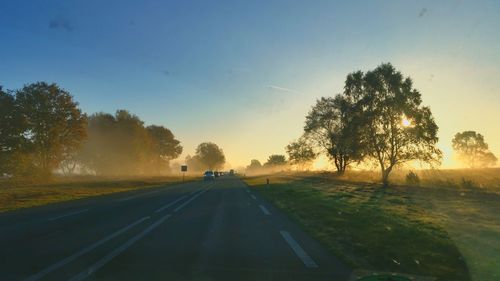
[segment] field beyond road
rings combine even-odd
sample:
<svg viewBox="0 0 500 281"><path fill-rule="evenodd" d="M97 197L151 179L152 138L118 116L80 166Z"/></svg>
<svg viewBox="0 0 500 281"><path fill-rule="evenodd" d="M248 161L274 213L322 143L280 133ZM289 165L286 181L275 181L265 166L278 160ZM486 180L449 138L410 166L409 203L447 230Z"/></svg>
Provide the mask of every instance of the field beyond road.
<svg viewBox="0 0 500 281"><path fill-rule="evenodd" d="M0 212L4 212L24 208L39 206L54 203L108 194L162 186L174 184L182 182L182 177L177 176L165 177L102 178L86 176L82 177L64 178L66 177L54 178L50 183L14 183L6 181L0 182ZM192 178L186 178L186 182L192 180Z"/></svg>
<svg viewBox="0 0 500 281"><path fill-rule="evenodd" d="M356 183L336 179L329 174L301 174L294 173L249 177L244 179L249 185L277 207L285 211L311 235L317 239L333 253L356 268L370 270L395 272L434 277L438 280L476 280L486 281L500 280L500 270L497 263L500 259L500 196L484 188L396 186L385 189L374 183ZM265 185L268 177L271 185Z"/></svg>

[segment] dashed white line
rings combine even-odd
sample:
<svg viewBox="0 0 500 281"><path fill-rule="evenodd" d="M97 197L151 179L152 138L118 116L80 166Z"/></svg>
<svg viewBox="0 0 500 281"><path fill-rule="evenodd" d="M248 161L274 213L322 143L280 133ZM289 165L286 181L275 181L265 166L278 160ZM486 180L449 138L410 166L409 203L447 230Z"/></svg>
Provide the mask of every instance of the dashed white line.
<svg viewBox="0 0 500 281"><path fill-rule="evenodd" d="M82 209L84 210L80 210L72 212L55 217L47 219L50 221L52 221L56 220L70 216L71 216L82 213L88 211L88 209Z"/></svg>
<svg viewBox="0 0 500 281"><path fill-rule="evenodd" d="M257 198L253 195L251 195L251 198L255 200L257 200Z"/></svg>
<svg viewBox="0 0 500 281"><path fill-rule="evenodd" d="M244 190L248 193L250 193L250 191L248 189Z"/></svg>
<svg viewBox="0 0 500 281"><path fill-rule="evenodd" d="M72 281L79 281L85 279L94 273L114 258L123 252L131 246L136 242L141 239L150 232L156 228L166 220L172 216L169 214L164 216L135 236L130 239L126 242L102 258L87 269L81 272L69 280Z"/></svg>
<svg viewBox="0 0 500 281"><path fill-rule="evenodd" d="M270 213L265 206L261 205L259 205L260 208L264 214L269 215L270 215Z"/></svg>
<svg viewBox="0 0 500 281"><path fill-rule="evenodd" d="M42 278L46 275L59 268L73 261L79 257L89 252L108 241L125 232L135 226L150 218L149 216L140 219L133 223L117 231L106 237L87 247L82 249L74 254L60 261L55 263L41 271L25 279L25 281L33 281L38 280Z"/></svg>
<svg viewBox="0 0 500 281"><path fill-rule="evenodd" d="M281 234L284 239L289 245L295 253L304 264L307 268L318 268L318 266L314 261L293 238L287 231L280 231Z"/></svg>
<svg viewBox="0 0 500 281"><path fill-rule="evenodd" d="M177 212L187 205L199 196L209 190L209 188L206 189L196 194L186 201L180 205L176 208L175 207L174 212Z"/></svg>
<svg viewBox="0 0 500 281"><path fill-rule="evenodd" d="M156 213L160 212L169 207L175 204L183 199L187 197L188 196L183 196L175 200L174 201L167 204L156 210L155 213Z"/></svg>

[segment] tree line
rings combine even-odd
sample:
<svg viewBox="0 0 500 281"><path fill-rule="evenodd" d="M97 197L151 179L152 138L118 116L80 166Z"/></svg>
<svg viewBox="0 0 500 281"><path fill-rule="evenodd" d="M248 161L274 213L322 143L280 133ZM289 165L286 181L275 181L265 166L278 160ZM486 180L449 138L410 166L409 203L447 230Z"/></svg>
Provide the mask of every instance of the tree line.
<svg viewBox="0 0 500 281"><path fill-rule="evenodd" d="M389 63L385 63L368 72L357 71L348 74L345 81L343 92L331 97L321 97L307 114L302 137L286 146L290 164L306 165L314 160L319 153L323 153L331 160L339 174L344 173L348 167L358 165L378 166L383 184L388 185L390 173L397 167L413 161L417 161L435 166L440 165L443 153L436 147L438 128L429 106L423 106L420 92L414 88L410 77L406 77ZM456 134L452 141L452 146L460 161L472 168L495 166L497 157L490 151L482 135L474 131L465 131Z"/></svg>
<svg viewBox="0 0 500 281"><path fill-rule="evenodd" d="M80 108L69 92L53 83L37 82L26 85L20 89L7 91L0 87L0 176L37 178L50 176L54 171L69 173L79 172L101 175L125 175L160 174L168 172L170 160L177 158L182 152L183 148L170 130L162 126L145 126L143 121L138 117L125 110L118 110L115 114L97 113L87 116Z"/></svg>

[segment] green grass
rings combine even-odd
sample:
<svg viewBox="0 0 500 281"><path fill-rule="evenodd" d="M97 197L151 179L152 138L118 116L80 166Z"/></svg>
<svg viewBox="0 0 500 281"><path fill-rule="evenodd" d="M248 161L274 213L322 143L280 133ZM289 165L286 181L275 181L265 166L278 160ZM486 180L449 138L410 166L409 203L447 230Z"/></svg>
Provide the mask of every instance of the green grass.
<svg viewBox="0 0 500 281"><path fill-rule="evenodd" d="M136 178L109 178L87 177L78 177L70 178L60 177L46 183L24 183L4 181L0 181L0 212L4 212L18 209L44 205L59 202L66 201L107 194L149 188L178 183L182 181L182 177L158 177ZM186 178L186 180L193 180L193 178Z"/></svg>
<svg viewBox="0 0 500 281"><path fill-rule="evenodd" d="M399 189L383 189L374 184L357 184L335 181L328 177L316 176L279 175L269 177L272 183L268 189L265 185L265 177L244 178L246 182L278 207L286 212L308 232L322 243L333 253L355 268L411 274L434 277L438 280L470 280L468 269L463 256L448 233L443 226L443 218L437 213L429 212L426 205L423 205L411 195Z"/></svg>

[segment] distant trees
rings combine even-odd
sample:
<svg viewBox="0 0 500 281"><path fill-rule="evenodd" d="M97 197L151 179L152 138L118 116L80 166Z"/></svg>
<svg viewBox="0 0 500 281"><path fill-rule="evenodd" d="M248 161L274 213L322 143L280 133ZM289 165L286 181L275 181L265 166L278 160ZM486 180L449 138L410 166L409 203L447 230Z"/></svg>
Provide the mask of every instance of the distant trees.
<svg viewBox="0 0 500 281"><path fill-rule="evenodd" d="M56 85L43 82L35 82L15 91L4 91L0 86L0 176L7 175L16 177L39 178L47 178L54 171L61 171L66 174L84 170L101 175L121 175L156 174L168 172L170 160L178 157L182 152L182 147L170 130L164 127L152 125L148 127L136 116L125 110L118 110L115 115L104 113L97 113L87 118L69 92Z"/></svg>
<svg viewBox="0 0 500 281"><path fill-rule="evenodd" d="M493 153L489 151L488 145L485 141L483 135L480 134L474 131L464 131L455 135L452 141L452 146L457 154L459 159L465 164L471 168L487 167L496 165L497 160L496 156Z"/></svg>
<svg viewBox="0 0 500 281"><path fill-rule="evenodd" d="M212 170L220 169L224 167L225 161L225 156L222 149L218 147L215 143L209 142L205 142L198 145L196 149L196 154L195 156L201 165L205 168Z"/></svg>
<svg viewBox="0 0 500 281"><path fill-rule="evenodd" d="M180 145L180 141L177 140L169 129L162 126L152 125L146 128L152 140L151 145L151 153L152 157L151 162L152 168L159 172L163 171L169 168L169 162L174 159L180 156L183 150L182 146Z"/></svg>
<svg viewBox="0 0 500 281"><path fill-rule="evenodd" d="M262 166L262 165L260 161L256 159L252 159L250 163L251 164L247 166L247 170L257 170L263 167Z"/></svg>
<svg viewBox="0 0 500 281"><path fill-rule="evenodd" d="M263 165L266 167L273 167L280 166L288 164L287 163L285 155L282 155L274 154L269 156L267 162Z"/></svg>
<svg viewBox="0 0 500 281"><path fill-rule="evenodd" d="M286 146L286 151L289 157L289 161L291 165L295 165L302 170L306 166L310 164L315 159L317 155L314 150L311 144L303 137L302 137Z"/></svg>
<svg viewBox="0 0 500 281"><path fill-rule="evenodd" d="M182 152L182 147L170 130L164 127L154 125L145 127L143 122L137 116L132 114L125 110L119 110L113 115L106 113L97 113L90 116L87 129L89 137L78 157L84 167L100 175L126 175L149 174L163 174L169 172L169 161L178 157Z"/></svg>
<svg viewBox="0 0 500 281"><path fill-rule="evenodd" d="M349 164L355 161L374 161L380 166L383 184L388 185L389 175L395 166L415 160L430 163L439 163L441 156L441 151L435 147L438 140L437 133L438 129L429 107L421 106L421 95L413 86L412 79L405 77L389 63L384 63L373 70L365 73L359 71L349 74L346 79L343 93L333 98L321 98L306 117L305 134L323 148L334 162L339 172L343 172Z"/></svg>
<svg viewBox="0 0 500 281"><path fill-rule="evenodd" d="M86 135L85 127L86 117L78 107L78 103L74 101L71 95L57 85L43 82L29 84L18 90L12 95L2 91L0 95L2 111L1 118L6 120L2 124L2 141L2 157L0 166L4 168L2 172L14 175L47 176L62 162L67 154L74 153L80 146Z"/></svg>

